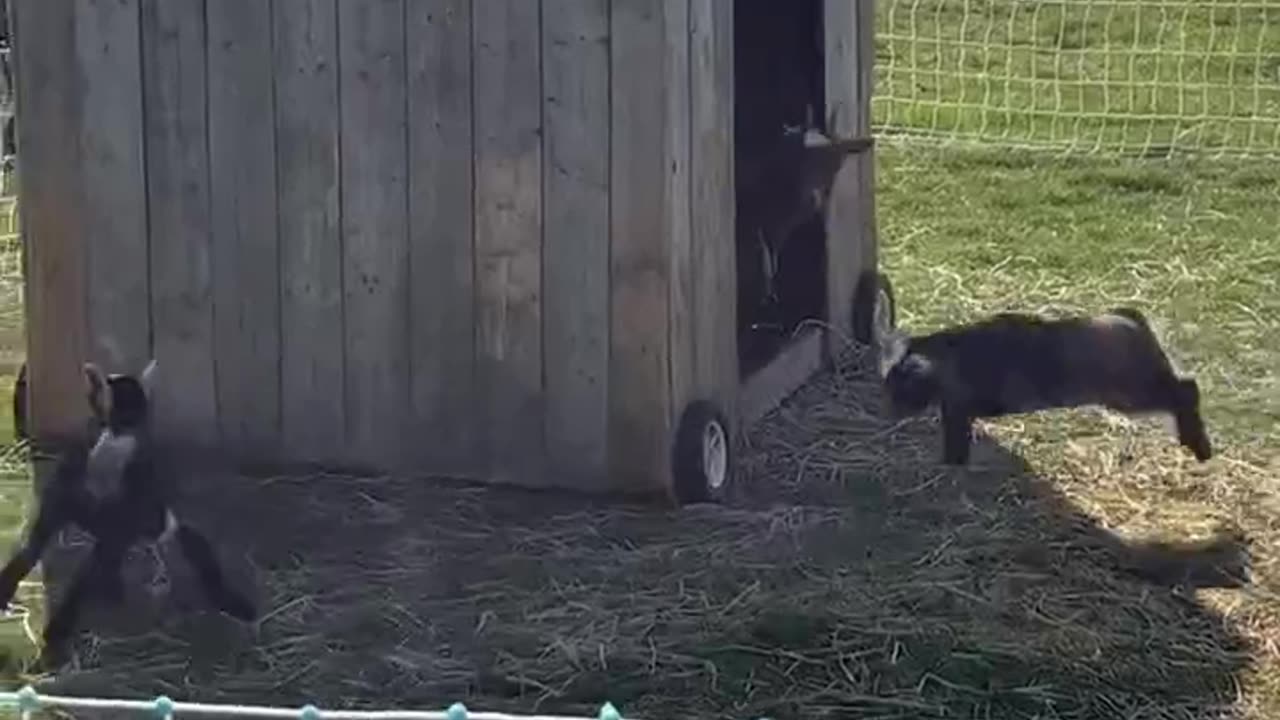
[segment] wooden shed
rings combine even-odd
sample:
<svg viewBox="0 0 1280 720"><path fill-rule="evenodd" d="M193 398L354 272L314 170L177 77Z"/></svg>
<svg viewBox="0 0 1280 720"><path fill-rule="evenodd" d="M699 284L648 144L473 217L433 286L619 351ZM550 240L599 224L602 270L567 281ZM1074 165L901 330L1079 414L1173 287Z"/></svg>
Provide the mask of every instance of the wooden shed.
<svg viewBox="0 0 1280 720"><path fill-rule="evenodd" d="M632 493L675 490L685 500L716 494L679 487L682 423L693 405L731 438L819 366L824 333L814 329L747 362L738 351L759 319L745 316L740 268L759 267L736 188L773 138L808 119L839 142L868 136L873 0L67 0L12 0L16 54L20 200L26 252L30 422L36 440L56 442L81 428L86 412L79 371L86 358L118 371L137 371L153 356L160 367L157 429L172 442L254 464L448 475L535 486ZM826 218L781 261L778 283L787 291L785 333L804 315L847 330L876 277L872 152L851 152L834 182Z"/></svg>

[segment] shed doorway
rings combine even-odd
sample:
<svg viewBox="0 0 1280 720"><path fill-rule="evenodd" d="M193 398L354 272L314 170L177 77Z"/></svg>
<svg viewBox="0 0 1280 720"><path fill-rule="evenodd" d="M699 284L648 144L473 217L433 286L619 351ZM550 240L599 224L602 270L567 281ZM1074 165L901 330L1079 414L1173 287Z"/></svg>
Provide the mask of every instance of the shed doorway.
<svg viewBox="0 0 1280 720"><path fill-rule="evenodd" d="M827 320L827 273L826 228L819 212L779 233L780 217L793 212L809 190L800 187L803 173L803 135L806 128L829 132L825 125L825 50L822 3L818 0L794 0L785 4L772 0L734 0L734 123L734 144L738 286L737 309L740 376L744 379L776 358L804 320ZM764 235L772 232L776 255L765 250Z"/></svg>

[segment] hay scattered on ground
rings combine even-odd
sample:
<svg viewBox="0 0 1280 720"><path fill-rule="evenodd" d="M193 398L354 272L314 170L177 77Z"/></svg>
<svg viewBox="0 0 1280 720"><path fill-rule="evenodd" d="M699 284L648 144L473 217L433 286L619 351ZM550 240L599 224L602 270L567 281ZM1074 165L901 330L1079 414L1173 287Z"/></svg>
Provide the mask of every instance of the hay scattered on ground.
<svg viewBox="0 0 1280 720"><path fill-rule="evenodd" d="M54 685L59 691L150 696L161 692L188 699L359 707L436 707L463 698L473 708L591 714L606 698L641 717L1183 717L1237 716L1240 683L1248 682L1250 653L1276 653L1277 616L1275 546L1254 559L1270 585L1222 592L1228 610L1214 609L1187 583L1241 573L1241 552L1218 531L1232 517L1177 521L1202 530L1200 553L1170 546L1128 544L1098 523L1081 487L1131 500L1130 526L1157 525L1172 512L1190 514L1200 493L1263 492L1264 472L1224 457L1198 469L1158 429L1097 426L1098 437L1062 442L1069 481L1044 479L996 443L982 439L969 472L945 472L937 464L937 429L928 419L891 425L875 416L879 396L868 374L852 361L806 388L760 426L743 452L740 493L729 505L667 512L556 496L405 478L215 478L201 483L202 524L234 544L268 614L251 632L218 615L165 611L162 624L148 633L145 621L88 639L80 668ZM1015 419L997 428L1016 446L1021 425ZM178 582L173 602L195 602L189 583Z"/></svg>

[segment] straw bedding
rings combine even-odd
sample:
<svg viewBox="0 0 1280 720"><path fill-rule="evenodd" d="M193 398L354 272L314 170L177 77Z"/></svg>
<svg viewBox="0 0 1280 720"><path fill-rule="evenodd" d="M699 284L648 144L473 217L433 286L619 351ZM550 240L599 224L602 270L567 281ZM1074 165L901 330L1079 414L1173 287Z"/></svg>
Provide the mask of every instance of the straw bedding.
<svg viewBox="0 0 1280 720"><path fill-rule="evenodd" d="M1194 598L1189 584L1238 576L1244 570L1242 547L1207 530L1199 548L1132 544L1103 529L1015 456L982 438L969 471L944 471L937 463L937 427L927 419L892 425L876 416L879 394L860 357L816 379L757 427L741 452L740 492L728 505L665 511L555 495L411 478L205 478L195 516L218 540L240 583L249 584L267 615L252 629L204 611L187 578L178 577L168 600L135 599L130 618L99 618L79 651L80 667L63 674L48 691L328 706L437 708L457 699L476 709L592 714L605 699L639 717L1205 717L1231 715L1251 641ZM1131 440L1166 466L1185 464L1159 435Z"/></svg>

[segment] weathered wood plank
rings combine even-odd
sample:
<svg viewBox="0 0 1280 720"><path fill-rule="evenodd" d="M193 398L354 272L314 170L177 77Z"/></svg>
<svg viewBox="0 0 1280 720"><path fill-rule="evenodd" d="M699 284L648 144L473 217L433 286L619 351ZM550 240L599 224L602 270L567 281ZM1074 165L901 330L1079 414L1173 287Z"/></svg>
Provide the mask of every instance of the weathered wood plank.
<svg viewBox="0 0 1280 720"><path fill-rule="evenodd" d="M87 260L89 357L115 371L139 372L150 355L150 318L147 268L148 246L145 175L144 170L140 18L137 0L76 0L76 53L83 80L84 121L80 126L81 174L85 189L82 223L93 232L83 238Z"/></svg>
<svg viewBox="0 0 1280 720"><path fill-rule="evenodd" d="M337 13L336 0L274 0L274 70L276 106L281 303L281 449L290 459L316 463L340 459L344 440L344 347L342 293L342 241L340 220Z"/></svg>
<svg viewBox="0 0 1280 720"><path fill-rule="evenodd" d="M855 5L854 26L853 35L856 48L853 54L856 59L854 70L856 74L856 93L855 98L856 114L853 135L863 137L871 134L871 103L874 87L876 0L859 0Z"/></svg>
<svg viewBox="0 0 1280 720"><path fill-rule="evenodd" d="M179 439L208 449L217 442L217 411L214 374L213 311L210 235L209 164L206 113L206 62L203 0L141 0L147 189L150 236L150 280L154 354L164 377L157 387L157 431L171 440Z"/></svg>
<svg viewBox="0 0 1280 720"><path fill-rule="evenodd" d="M800 332L796 338L783 347L772 361L752 374L742 383L741 396L739 400L740 422L744 427L748 427L760 420L791 395L811 377L821 369L823 362L823 330L811 327Z"/></svg>
<svg viewBox="0 0 1280 720"><path fill-rule="evenodd" d="M856 33L858 45L858 122L854 134L861 137L871 136L872 102L874 89L875 37L875 0L859 0ZM873 270L879 267L878 239L876 218L875 159L876 150L874 146L851 160L851 164L856 164L860 177L861 190L859 212L863 236L861 244L862 252L861 269Z"/></svg>
<svg viewBox="0 0 1280 720"><path fill-rule="evenodd" d="M400 460L409 400L408 284L406 96L404 0L339 0L341 108L341 170L344 249L345 385L348 445L351 463L383 467Z"/></svg>
<svg viewBox="0 0 1280 720"><path fill-rule="evenodd" d="M86 206L82 176L84 156L80 152L85 93L79 79L85 71L77 43L81 8L77 4L14 0L10 20L14 43L12 60L17 81L16 105L30 122L16 121L15 135L23 160L18 165L18 192L21 199L20 231L23 242L23 268L26 322L29 437L38 445L55 445L82 437L87 411L81 369L89 343L88 330L85 219L82 213ZM42 582L47 593L60 593L71 573L71 563L51 552L41 559ZM34 485L37 491L54 478L56 463L35 454L32 464Z"/></svg>
<svg viewBox="0 0 1280 720"><path fill-rule="evenodd" d="M22 235L26 260L25 290L31 434L39 442L63 440L81 433L86 410L81 371L86 343L84 255L85 242L80 221L81 191L77 142L67 140L78 136L82 106L75 51L75 6L71 3L25 0L13 3L17 99L22 117L16 124L17 143L23 160L18 164Z"/></svg>
<svg viewBox="0 0 1280 720"><path fill-rule="evenodd" d="M519 484L542 483L544 396L542 374L542 202L541 103L539 3L487 0L473 4L475 156L476 352L486 435L483 457L495 465L487 472L494 480Z"/></svg>
<svg viewBox="0 0 1280 720"><path fill-rule="evenodd" d="M411 0L407 5L409 116L409 232L411 279L411 426L418 441L410 444L423 452L418 458L435 471L462 473L475 469L476 400L473 333L474 307L471 76L471 3L466 0Z"/></svg>
<svg viewBox="0 0 1280 720"><path fill-rule="evenodd" d="M669 403L670 427L675 427L686 405L699 394L695 383L696 345L694 317L694 251L691 227L691 162L690 27L690 0L663 0L663 10L664 132L665 176L663 184L666 240L669 246L670 279L668 293L670 399Z"/></svg>
<svg viewBox="0 0 1280 720"><path fill-rule="evenodd" d="M548 459L558 482L589 490L599 486L607 477L609 357L609 13L607 0L543 0L543 90L544 136L545 278L546 419Z"/></svg>
<svg viewBox="0 0 1280 720"><path fill-rule="evenodd" d="M280 367L279 282L273 81L272 76L271 5L257 0L220 0L206 4L208 51L208 109L210 165L211 228L213 251L215 365L220 433L226 449L234 455L262 459L278 451L280 422Z"/></svg>
<svg viewBox="0 0 1280 720"><path fill-rule="evenodd" d="M695 385L699 394L713 399L723 407L728 417L735 417L734 402L739 384L739 372L736 329L737 289L733 139L734 107L734 84L733 3L729 0L691 0L691 167L695 292L694 333L696 340Z"/></svg>
<svg viewBox="0 0 1280 720"><path fill-rule="evenodd" d="M831 191L827 216L827 296L828 320L835 331L829 334L827 346L829 355L836 355L852 337L852 301L857 279L862 267L861 195L863 191L856 162L851 158L837 175ZM824 0L825 66L825 117L834 119L834 124L826 130L835 139L855 137L863 123L859 96L857 24L858 6L865 1Z"/></svg>
<svg viewBox="0 0 1280 720"><path fill-rule="evenodd" d="M665 183L667 179L665 141L666 135L664 5L647 0L613 0L611 20L611 315L609 419L610 480L615 489L639 492L670 489L671 383L669 361L669 298L670 267Z"/></svg>

